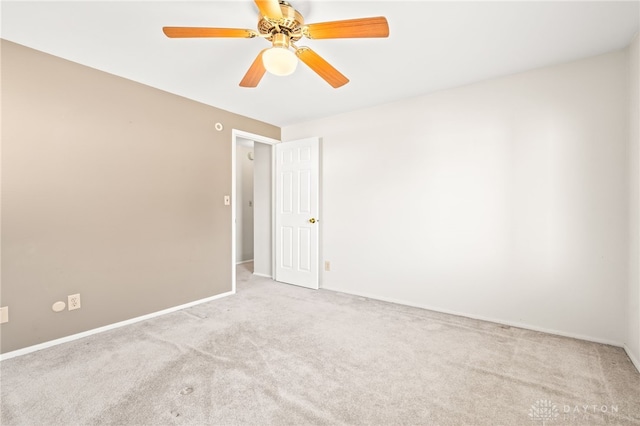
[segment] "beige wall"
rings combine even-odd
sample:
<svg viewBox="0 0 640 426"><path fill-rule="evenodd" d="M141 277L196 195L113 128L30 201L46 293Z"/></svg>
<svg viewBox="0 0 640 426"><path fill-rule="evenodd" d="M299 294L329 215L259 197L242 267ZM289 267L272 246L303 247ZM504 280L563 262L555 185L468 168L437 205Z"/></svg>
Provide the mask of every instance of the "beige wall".
<svg viewBox="0 0 640 426"><path fill-rule="evenodd" d="M223 195L231 193L231 128L280 139L278 128L7 42L2 40L2 268L1 305L10 307L10 322L1 326L3 353L215 295L231 290L231 208L223 205ZM82 293L82 309L54 314L51 305L73 293ZM213 129L216 122L225 124L222 133Z"/></svg>
<svg viewBox="0 0 640 426"><path fill-rule="evenodd" d="M629 150L629 219L630 233L629 256L629 284L626 346L629 354L640 371L640 36L636 35L635 39L628 48L629 60L629 117L630 121Z"/></svg>
<svg viewBox="0 0 640 426"><path fill-rule="evenodd" d="M618 52L536 70L283 128L283 141L319 135L323 137L323 258L331 262L331 271L323 274L324 287L342 291L620 345L625 341L625 309L627 293L628 219L627 168L628 122L627 52Z"/></svg>

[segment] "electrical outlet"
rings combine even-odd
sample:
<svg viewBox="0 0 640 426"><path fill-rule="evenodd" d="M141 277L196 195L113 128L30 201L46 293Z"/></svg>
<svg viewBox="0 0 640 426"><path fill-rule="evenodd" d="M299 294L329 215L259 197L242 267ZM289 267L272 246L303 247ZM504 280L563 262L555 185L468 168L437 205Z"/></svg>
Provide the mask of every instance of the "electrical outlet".
<svg viewBox="0 0 640 426"><path fill-rule="evenodd" d="M80 294L76 294L72 295L68 295L68 309L69 311L82 308L81 307L81 301Z"/></svg>
<svg viewBox="0 0 640 426"><path fill-rule="evenodd" d="M325 261L325 271L330 271L331 269L330 261Z"/></svg>
<svg viewBox="0 0 640 426"><path fill-rule="evenodd" d="M6 306L0 308L0 324L3 323L5 323L9 321L8 312L8 306Z"/></svg>

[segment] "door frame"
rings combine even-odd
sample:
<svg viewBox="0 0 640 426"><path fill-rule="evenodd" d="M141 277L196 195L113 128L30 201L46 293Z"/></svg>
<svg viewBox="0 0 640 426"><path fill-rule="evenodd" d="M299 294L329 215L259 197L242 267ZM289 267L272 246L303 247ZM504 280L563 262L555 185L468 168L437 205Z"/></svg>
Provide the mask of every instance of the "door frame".
<svg viewBox="0 0 640 426"><path fill-rule="evenodd" d="M275 198L275 165L274 146L282 141L232 128L231 148L232 154L231 159L232 165L231 208L231 261L232 293L236 294L236 212L236 196L237 192L236 183L236 159L238 142L238 138L248 139L258 143L267 144L271 146L271 201L272 205L271 236L272 254L271 258L272 262L272 278L274 278L275 266L275 260L274 217L273 217Z"/></svg>

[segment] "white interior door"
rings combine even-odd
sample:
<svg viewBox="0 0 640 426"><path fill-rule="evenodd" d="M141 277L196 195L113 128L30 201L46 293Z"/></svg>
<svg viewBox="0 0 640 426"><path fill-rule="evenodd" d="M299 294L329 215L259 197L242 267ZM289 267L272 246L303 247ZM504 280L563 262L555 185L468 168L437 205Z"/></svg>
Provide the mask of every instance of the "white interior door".
<svg viewBox="0 0 640 426"><path fill-rule="evenodd" d="M310 138L275 145L276 160L275 169L276 173L275 210L275 280L296 285L317 289L319 285L319 217L319 138Z"/></svg>

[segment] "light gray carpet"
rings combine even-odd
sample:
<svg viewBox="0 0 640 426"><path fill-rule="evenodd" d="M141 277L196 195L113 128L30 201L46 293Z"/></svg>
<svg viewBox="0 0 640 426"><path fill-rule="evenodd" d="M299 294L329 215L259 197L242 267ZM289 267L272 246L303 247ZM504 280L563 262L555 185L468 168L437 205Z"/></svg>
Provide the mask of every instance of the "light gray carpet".
<svg viewBox="0 0 640 426"><path fill-rule="evenodd" d="M237 295L13 359L1 362L1 425L115 424L119 425L244 424L408 425L421 424L460 425L640 424L640 377L622 349L514 328L322 290L314 291L251 276L246 264L239 267Z"/></svg>

